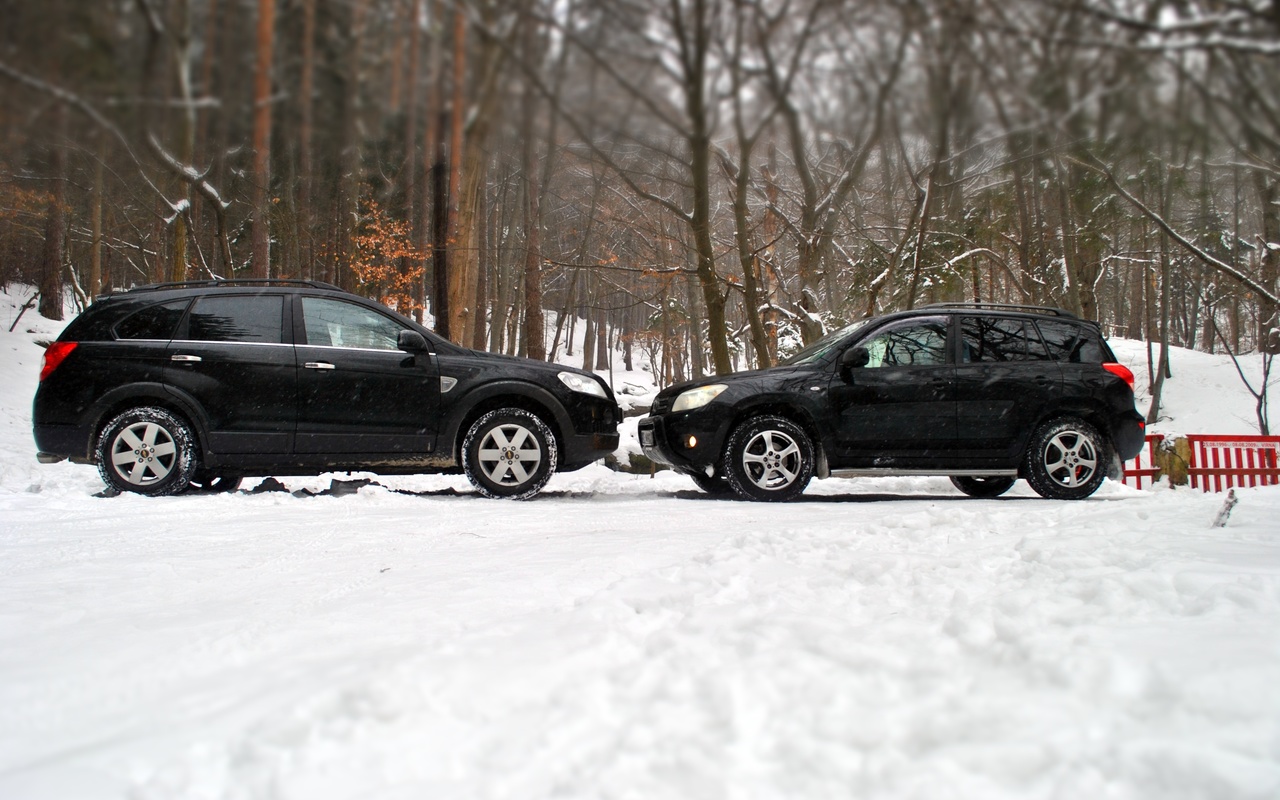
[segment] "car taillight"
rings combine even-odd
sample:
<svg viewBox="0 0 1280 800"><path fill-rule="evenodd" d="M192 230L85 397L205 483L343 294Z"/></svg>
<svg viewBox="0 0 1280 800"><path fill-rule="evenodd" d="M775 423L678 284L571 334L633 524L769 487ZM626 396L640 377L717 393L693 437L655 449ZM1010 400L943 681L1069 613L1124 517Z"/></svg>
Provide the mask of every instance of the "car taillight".
<svg viewBox="0 0 1280 800"><path fill-rule="evenodd" d="M1119 377L1127 383L1131 391L1134 390L1135 383L1135 379L1132 371L1122 364L1116 363L1104 363L1102 365L1105 370Z"/></svg>
<svg viewBox="0 0 1280 800"><path fill-rule="evenodd" d="M77 342L55 342L46 349L43 359L43 366L39 378L41 382L47 378L77 346Z"/></svg>

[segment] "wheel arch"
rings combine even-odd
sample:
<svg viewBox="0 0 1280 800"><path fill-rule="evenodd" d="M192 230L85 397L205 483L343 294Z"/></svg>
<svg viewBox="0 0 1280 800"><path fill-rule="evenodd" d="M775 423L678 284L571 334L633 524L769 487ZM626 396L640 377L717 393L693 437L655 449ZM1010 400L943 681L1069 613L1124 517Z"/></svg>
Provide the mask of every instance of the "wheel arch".
<svg viewBox="0 0 1280 800"><path fill-rule="evenodd" d="M119 387L108 392L95 403L88 417L91 434L88 443L88 457L92 459L103 428L115 417L129 409L150 406L159 407L178 415L190 426L195 436L201 460L208 451L207 435L208 421L197 403L183 392L161 383L138 383Z"/></svg>
<svg viewBox="0 0 1280 800"><path fill-rule="evenodd" d="M1020 452L1025 456L1035 431L1047 423L1063 418L1078 418L1090 424L1102 435L1108 448L1114 452L1115 447L1111 439L1112 434L1107 413L1100 405L1083 400L1066 399L1048 411L1026 429L1021 440ZM1022 466L1023 459L1019 458L1019 476L1024 478Z"/></svg>
<svg viewBox="0 0 1280 800"><path fill-rule="evenodd" d="M460 466L462 462L462 446L467 432L475 421L488 412L505 407L520 408L536 415L547 425L556 439L557 452L563 454L565 446L564 431L572 428L572 424L558 399L548 391L535 385L516 381L504 381L479 387L460 399L454 411L448 416L441 441L447 442L454 462Z"/></svg>
<svg viewBox="0 0 1280 800"><path fill-rule="evenodd" d="M759 416L777 416L785 418L800 426L809 438L818 460L825 460L824 438L821 432L822 428L812 411L793 399L782 396L761 396L739 406L736 411L727 429L725 445L727 446L728 435L746 420Z"/></svg>

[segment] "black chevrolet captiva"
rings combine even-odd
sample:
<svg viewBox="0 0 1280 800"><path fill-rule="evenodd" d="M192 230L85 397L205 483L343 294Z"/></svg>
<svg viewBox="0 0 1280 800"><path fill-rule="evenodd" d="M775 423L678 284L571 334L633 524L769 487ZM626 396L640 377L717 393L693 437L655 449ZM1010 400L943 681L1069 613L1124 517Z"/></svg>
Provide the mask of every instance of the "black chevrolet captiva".
<svg viewBox="0 0 1280 800"><path fill-rule="evenodd" d="M459 347L384 306L323 283L304 281L208 281L148 286L103 296L70 324L46 352L32 413L39 460L96 463L104 481L113 489L160 496L194 489L233 490L244 476L316 474L331 471L369 471L378 473L463 472L483 495L524 499L537 493L555 471L576 470L616 450L620 412L610 388L589 372L527 359L500 356Z"/></svg>

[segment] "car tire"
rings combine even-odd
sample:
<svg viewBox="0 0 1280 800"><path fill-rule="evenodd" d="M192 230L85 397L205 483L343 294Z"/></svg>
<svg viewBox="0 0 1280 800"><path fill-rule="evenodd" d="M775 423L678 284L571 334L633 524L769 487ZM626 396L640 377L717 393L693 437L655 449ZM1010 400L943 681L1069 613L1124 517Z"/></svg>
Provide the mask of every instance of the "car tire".
<svg viewBox="0 0 1280 800"><path fill-rule="evenodd" d="M242 477L208 472L204 470L197 470L189 483L189 490L204 493L228 493L236 491L242 483Z"/></svg>
<svg viewBox="0 0 1280 800"><path fill-rule="evenodd" d="M963 493L974 498L994 498L1008 491L1016 481L1015 477L1001 476L951 476L950 480L955 487Z"/></svg>
<svg viewBox="0 0 1280 800"><path fill-rule="evenodd" d="M112 489L154 496L177 494L187 489L198 467L198 450L195 437L188 424L174 413L159 407L137 407L118 414L103 427L95 449L95 456L103 481Z"/></svg>
<svg viewBox="0 0 1280 800"><path fill-rule="evenodd" d="M732 494L734 490L727 480L721 475L710 477L702 473L696 472L687 474L701 490L709 495L718 496L723 496Z"/></svg>
<svg viewBox="0 0 1280 800"><path fill-rule="evenodd" d="M464 472L469 480L482 495L493 498L526 499L538 493L555 472L558 453L555 436L542 419L532 412L518 408L503 408L485 413L471 425L463 441L462 456Z"/></svg>
<svg viewBox="0 0 1280 800"><path fill-rule="evenodd" d="M1101 486L1111 465L1111 446L1094 426L1078 418L1064 417L1044 423L1032 434L1024 460L1023 473L1034 491L1046 499L1077 500L1087 498Z"/></svg>
<svg viewBox="0 0 1280 800"><path fill-rule="evenodd" d="M768 415L747 419L732 432L725 450L721 471L732 489L740 497L751 500L780 502L793 499L803 492L814 472L814 449L809 437L799 425L784 417Z"/></svg>

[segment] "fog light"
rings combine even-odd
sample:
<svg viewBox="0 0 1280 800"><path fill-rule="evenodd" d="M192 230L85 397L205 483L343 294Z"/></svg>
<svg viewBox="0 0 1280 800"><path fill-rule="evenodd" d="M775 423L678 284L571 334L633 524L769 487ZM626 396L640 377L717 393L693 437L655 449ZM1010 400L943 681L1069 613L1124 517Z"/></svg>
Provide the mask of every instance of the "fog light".
<svg viewBox="0 0 1280 800"><path fill-rule="evenodd" d="M696 436L690 435L687 439L686 447L691 449L697 446L698 441Z"/></svg>

